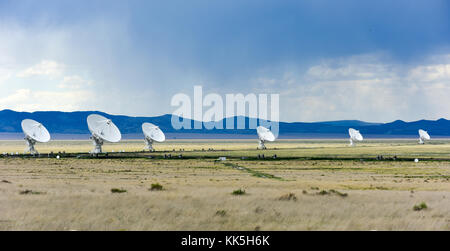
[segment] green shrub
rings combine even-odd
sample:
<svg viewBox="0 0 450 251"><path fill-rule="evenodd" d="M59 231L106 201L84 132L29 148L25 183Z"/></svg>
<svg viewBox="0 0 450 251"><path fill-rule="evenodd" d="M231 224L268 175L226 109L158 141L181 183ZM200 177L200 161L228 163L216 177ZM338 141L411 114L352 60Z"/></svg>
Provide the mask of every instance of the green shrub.
<svg viewBox="0 0 450 251"><path fill-rule="evenodd" d="M242 189L240 189L233 191L232 194L235 195L242 195L246 194L246 191Z"/></svg>
<svg viewBox="0 0 450 251"><path fill-rule="evenodd" d="M347 193L343 193L336 190L332 190L334 189L328 191L331 193L333 193L342 197L346 197L349 195Z"/></svg>
<svg viewBox="0 0 450 251"><path fill-rule="evenodd" d="M112 188L111 191L111 193L124 193L128 191L124 189L115 188Z"/></svg>
<svg viewBox="0 0 450 251"><path fill-rule="evenodd" d="M325 190L322 190L316 194L321 195L327 195L330 193Z"/></svg>
<svg viewBox="0 0 450 251"><path fill-rule="evenodd" d="M216 214L215 215L224 217L225 215L226 217L226 211L224 210L220 210L216 211Z"/></svg>
<svg viewBox="0 0 450 251"><path fill-rule="evenodd" d="M420 211L428 208L425 202L423 202L419 204L414 206L413 209L415 211Z"/></svg>
<svg viewBox="0 0 450 251"><path fill-rule="evenodd" d="M41 192L29 190L22 190L24 191L20 191L19 194L23 195L30 194L35 195L46 194L43 192Z"/></svg>
<svg viewBox="0 0 450 251"><path fill-rule="evenodd" d="M162 185L158 183L153 183L155 184L151 184L151 186L150 190L153 191L159 191L163 190L163 186Z"/></svg>
<svg viewBox="0 0 450 251"><path fill-rule="evenodd" d="M343 193L333 189L332 189L328 191L324 190L322 190L316 194L321 195L330 195L334 194L339 196L342 197L347 197L348 195L347 193Z"/></svg>

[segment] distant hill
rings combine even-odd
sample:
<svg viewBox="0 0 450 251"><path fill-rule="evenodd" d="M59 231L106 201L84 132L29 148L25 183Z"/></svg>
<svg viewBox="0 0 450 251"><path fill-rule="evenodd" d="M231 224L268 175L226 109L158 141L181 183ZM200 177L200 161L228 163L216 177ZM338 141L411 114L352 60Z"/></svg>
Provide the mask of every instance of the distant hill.
<svg viewBox="0 0 450 251"><path fill-rule="evenodd" d="M150 122L159 126L164 132L181 134L185 133L194 134L240 134L244 135L249 134L255 134L255 130L247 129L222 130L218 129L209 130L205 129L195 130L176 130L172 127L171 122L172 115L165 115L153 117L134 117L118 115L112 115L97 111L57 112L58 111L24 112L18 112L10 110L2 110L0 113L0 133L18 133L22 132L20 123L24 119L28 118L36 120L44 124L51 133L66 134L90 134L85 120L89 114L95 113L111 118L120 129L123 134L141 134L141 124L144 122ZM325 135L346 135L349 127L353 127L361 131L362 134L371 135L387 136L400 135L409 135L413 136L417 135L418 129L426 129L432 136L450 136L450 121L445 119L440 119L435 121L427 120L421 120L413 122L406 122L399 120L389 123L370 123L362 121L354 120L331 121L325 122L296 122L292 123L280 122L280 136L293 136L301 134L305 134L312 135L316 134ZM247 125L253 119L239 117L245 120ZM225 120L219 122L225 127ZM235 117L235 125L236 125L238 117ZM193 126L193 121L189 121Z"/></svg>

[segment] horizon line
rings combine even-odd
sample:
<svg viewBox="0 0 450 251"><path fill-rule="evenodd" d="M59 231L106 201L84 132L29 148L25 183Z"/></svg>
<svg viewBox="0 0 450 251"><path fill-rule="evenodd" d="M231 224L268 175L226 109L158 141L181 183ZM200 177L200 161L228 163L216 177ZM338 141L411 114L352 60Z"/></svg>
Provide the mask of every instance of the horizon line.
<svg viewBox="0 0 450 251"><path fill-rule="evenodd" d="M176 115L165 113L166 114L151 116L152 115L143 116L145 115L139 116L128 115L122 114L115 114L107 112L96 110L77 110L71 111L49 110L25 111L17 111L12 109L4 108L0 112L9 111L20 113L30 113L30 114L42 112L51 112L68 113L87 112L98 113L102 113L107 114L113 116L123 116L133 118L150 118L168 116L176 116L182 118L188 119L192 121L198 121L191 118L183 117ZM370 124L387 124L397 122L397 121L409 123L423 121L430 121L449 120L443 117L442 117L434 120L432 119L421 119L408 121L400 119L395 120L386 122L370 122L358 119L351 119L329 120L311 121L307 122L303 121L296 121L292 122L282 121L278 121L278 123L290 123L288 124L297 123L325 123L336 122L351 121L355 121L362 122ZM215 121L200 121L203 123L219 122L223 120L234 118L242 117L250 119L255 119L259 120L261 118L255 118L247 116L237 115L233 117L223 117L222 119ZM266 121L271 121L269 120L266 119Z"/></svg>

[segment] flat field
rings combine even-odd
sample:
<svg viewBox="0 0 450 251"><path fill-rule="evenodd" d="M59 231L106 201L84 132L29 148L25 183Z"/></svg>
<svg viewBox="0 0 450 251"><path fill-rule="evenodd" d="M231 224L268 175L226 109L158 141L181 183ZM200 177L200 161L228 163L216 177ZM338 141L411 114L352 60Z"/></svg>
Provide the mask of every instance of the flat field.
<svg viewBox="0 0 450 251"><path fill-rule="evenodd" d="M111 153L107 158L67 157L62 153L60 159L44 157L50 152L80 153L89 151L92 144L88 141L54 141L36 146L41 153L41 158L17 156L0 156L0 230L450 230L450 140L436 140L424 145L418 145L416 140L369 140L354 147L347 147L348 142L343 140L282 140L267 144L268 150L256 150L257 140L169 140L153 146L159 151L152 153L128 153L141 151L144 145L143 141L124 141L118 144L106 144L104 150ZM0 152L10 153L23 152L24 141L0 141ZM228 157L226 161L215 161L220 156ZM123 150L127 153L116 153Z"/></svg>

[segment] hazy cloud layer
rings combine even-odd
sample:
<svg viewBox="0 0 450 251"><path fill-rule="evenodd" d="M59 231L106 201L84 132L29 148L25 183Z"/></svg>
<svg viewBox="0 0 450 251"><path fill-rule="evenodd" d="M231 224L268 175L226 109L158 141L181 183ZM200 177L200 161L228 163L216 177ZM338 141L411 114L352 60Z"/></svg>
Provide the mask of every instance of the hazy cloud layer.
<svg viewBox="0 0 450 251"><path fill-rule="evenodd" d="M259 79L255 81L265 87L269 81L271 86L268 91L281 87L281 94L285 102L280 105L284 115L298 121L334 120L339 119L359 119L369 121L391 121L397 119L413 120L422 118L431 119L437 119L443 117L450 117L450 102L448 98L450 91L450 60L445 56L436 62L430 61L425 65L408 65L383 62L383 57L375 54L328 60L312 66L304 72L287 72L278 79ZM295 106L299 109L288 109Z"/></svg>

